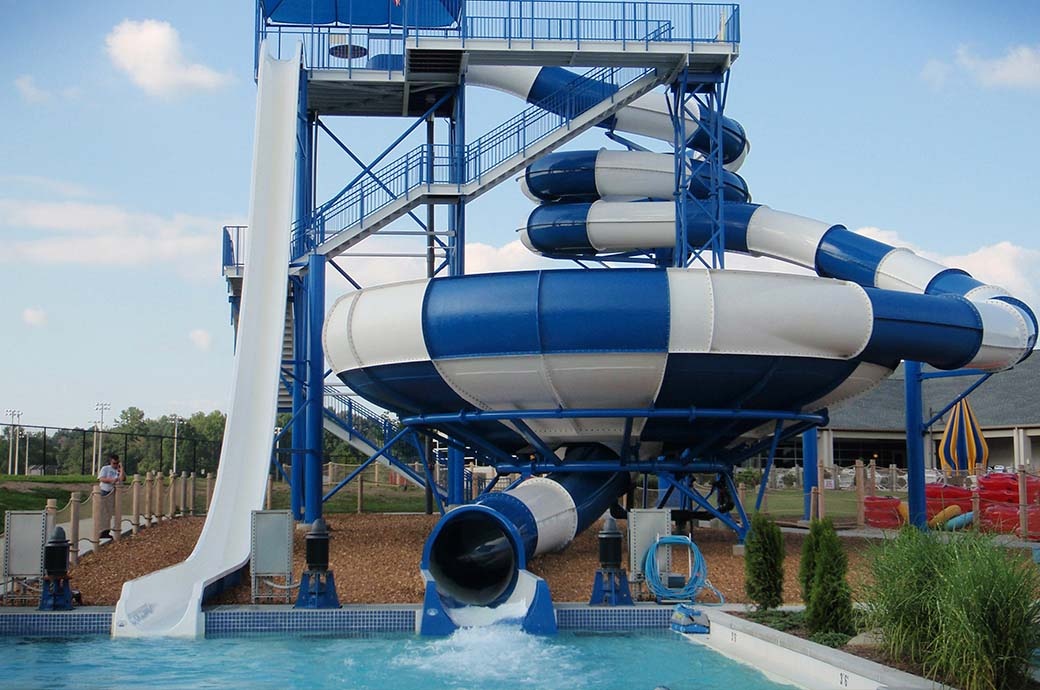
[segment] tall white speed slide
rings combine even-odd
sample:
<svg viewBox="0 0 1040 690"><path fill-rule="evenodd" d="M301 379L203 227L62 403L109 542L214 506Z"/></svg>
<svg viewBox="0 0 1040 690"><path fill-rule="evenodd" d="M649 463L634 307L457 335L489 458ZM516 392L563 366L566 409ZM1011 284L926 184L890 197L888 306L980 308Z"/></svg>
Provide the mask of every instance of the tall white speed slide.
<svg viewBox="0 0 1040 690"><path fill-rule="evenodd" d="M274 60L263 45L259 74L249 221L250 239L247 250L230 407L221 451L220 468L210 508L201 536L189 557L181 563L124 584L112 621L112 635L118 637L174 636L179 637L201 637L205 628L201 605L205 589L242 567L248 561L250 545L250 512L262 508L271 451L271 431L274 427L289 261L289 233L292 217L299 60Z"/></svg>

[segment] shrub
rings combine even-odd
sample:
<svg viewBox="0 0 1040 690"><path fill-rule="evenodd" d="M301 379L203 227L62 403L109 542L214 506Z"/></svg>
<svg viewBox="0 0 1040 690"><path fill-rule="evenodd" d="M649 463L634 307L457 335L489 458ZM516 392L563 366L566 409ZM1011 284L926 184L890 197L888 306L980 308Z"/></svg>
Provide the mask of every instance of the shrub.
<svg viewBox="0 0 1040 690"><path fill-rule="evenodd" d="M745 543L745 589L748 596L761 610L775 608L782 603L784 545L781 530L771 518L761 513L756 513L752 516L750 527Z"/></svg>
<svg viewBox="0 0 1040 690"><path fill-rule="evenodd" d="M809 639L813 642L833 648L840 648L846 645L852 636L846 634L833 632L820 632L812 635Z"/></svg>
<svg viewBox="0 0 1040 690"><path fill-rule="evenodd" d="M799 580L801 587L802 601L808 605L812 581L815 569L816 559L821 531L828 528L833 530L833 525L828 517L821 521L816 519L811 521L809 532L803 544L801 555L799 571Z"/></svg>
<svg viewBox="0 0 1040 690"><path fill-rule="evenodd" d="M749 487L757 487L761 482L763 475L762 471L751 468L744 468L735 472L735 480L737 484L743 485Z"/></svg>
<svg viewBox="0 0 1040 690"><path fill-rule="evenodd" d="M1027 675L1033 649L1040 643L1040 571L1022 552L1006 549L985 536L962 534L945 543L933 535L907 528L896 538L874 549L872 556L873 581L867 592L871 623L879 630L884 648L892 656L921 664L928 676L947 681L967 690L992 690L1019 685Z"/></svg>
<svg viewBox="0 0 1040 690"><path fill-rule="evenodd" d="M794 487L797 483L797 475L793 472L789 472L782 475L781 482L785 488L790 488Z"/></svg>
<svg viewBox="0 0 1040 690"><path fill-rule="evenodd" d="M762 610L764 611L755 611L747 613L747 618L752 621L779 631L787 631L796 630L804 627L804 612L798 611Z"/></svg>
<svg viewBox="0 0 1040 690"><path fill-rule="evenodd" d="M818 531L813 575L811 582L806 611L806 624L810 634L837 633L849 635L855 633L855 626L850 587L847 581L847 557L832 523L823 520Z"/></svg>

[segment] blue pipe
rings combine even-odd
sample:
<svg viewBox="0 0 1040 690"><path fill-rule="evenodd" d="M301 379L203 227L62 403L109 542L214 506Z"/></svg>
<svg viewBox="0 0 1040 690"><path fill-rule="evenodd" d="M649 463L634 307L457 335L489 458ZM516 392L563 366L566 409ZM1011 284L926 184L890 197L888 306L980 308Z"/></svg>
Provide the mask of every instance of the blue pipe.
<svg viewBox="0 0 1040 690"><path fill-rule="evenodd" d="M304 521L310 524L322 516L322 470L324 443L324 355L321 336L325 310L325 256L312 253L308 260L307 286L308 304L308 352L307 373L306 456L304 472Z"/></svg>

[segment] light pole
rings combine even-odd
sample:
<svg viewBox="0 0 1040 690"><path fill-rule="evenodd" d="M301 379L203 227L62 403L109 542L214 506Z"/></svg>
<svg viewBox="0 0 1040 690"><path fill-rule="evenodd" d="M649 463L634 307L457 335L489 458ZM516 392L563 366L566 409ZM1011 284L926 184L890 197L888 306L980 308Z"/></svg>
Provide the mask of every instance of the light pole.
<svg viewBox="0 0 1040 690"><path fill-rule="evenodd" d="M29 476L29 463L30 462L29 447L30 435L22 429L25 440L24 472L24 476Z"/></svg>
<svg viewBox="0 0 1040 690"><path fill-rule="evenodd" d="M175 477L177 473L177 459L178 437L178 428L180 422L185 421L176 414L172 415L172 420L174 423L173 448L173 472Z"/></svg>
<svg viewBox="0 0 1040 690"><path fill-rule="evenodd" d="M93 474L97 474L101 465L101 456L103 452L103 439L104 417L105 411L111 409L110 403L98 401L95 405L95 410L99 413L99 417L97 437L97 451L96 456L93 462Z"/></svg>
<svg viewBox="0 0 1040 690"><path fill-rule="evenodd" d="M21 411L13 408L7 408L4 412L5 416L9 416L11 420L8 430L9 434L9 451L8 474L13 474L13 460L16 440L15 431L17 427L16 418L20 423Z"/></svg>

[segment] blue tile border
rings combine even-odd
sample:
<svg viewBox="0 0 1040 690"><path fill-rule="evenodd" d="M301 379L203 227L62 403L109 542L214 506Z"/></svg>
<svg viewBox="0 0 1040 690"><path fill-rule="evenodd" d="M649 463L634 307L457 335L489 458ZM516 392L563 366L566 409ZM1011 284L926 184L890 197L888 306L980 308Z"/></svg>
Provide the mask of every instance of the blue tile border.
<svg viewBox="0 0 1040 690"><path fill-rule="evenodd" d="M77 610L60 612L40 612L34 609L8 610L0 610L0 636L72 637L94 635L110 635L112 609L107 607L86 607Z"/></svg>
<svg viewBox="0 0 1040 690"><path fill-rule="evenodd" d="M263 606L217 606L206 610L206 637L217 637L271 633L325 633L334 634L415 633L419 605L357 605L334 610L297 610L290 606ZM110 634L112 607L85 607L70 612L40 612L30 608L0 610L0 636L26 636L67 637ZM596 607L580 604L556 604L556 611L559 630L616 631L654 628L667 629L672 610L671 606L641 605L626 607Z"/></svg>
<svg viewBox="0 0 1040 690"><path fill-rule="evenodd" d="M618 631L649 628L668 629L673 606L643 605L611 607L563 604L556 606L557 623L560 630Z"/></svg>
<svg viewBox="0 0 1040 690"><path fill-rule="evenodd" d="M227 606L206 611L206 637L231 636L244 634L316 632L333 633L364 633L415 632L418 606L398 607L352 607L328 610L297 610L288 606L238 607Z"/></svg>

